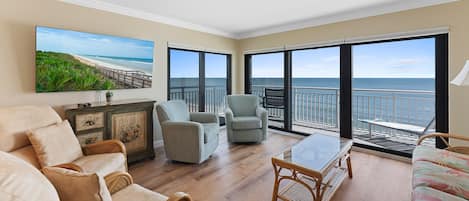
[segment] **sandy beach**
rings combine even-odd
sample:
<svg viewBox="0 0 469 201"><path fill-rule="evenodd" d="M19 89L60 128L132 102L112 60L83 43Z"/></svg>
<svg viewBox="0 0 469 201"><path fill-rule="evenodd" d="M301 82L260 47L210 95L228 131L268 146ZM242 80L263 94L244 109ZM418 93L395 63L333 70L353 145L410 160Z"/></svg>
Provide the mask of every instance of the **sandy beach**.
<svg viewBox="0 0 469 201"><path fill-rule="evenodd" d="M135 71L135 69L128 68L123 66L112 64L101 61L95 60L96 59L91 59L86 57L74 54L71 54L74 58L85 64L92 66L98 66L115 69L119 70L130 71ZM146 74L151 76L152 75L144 72Z"/></svg>

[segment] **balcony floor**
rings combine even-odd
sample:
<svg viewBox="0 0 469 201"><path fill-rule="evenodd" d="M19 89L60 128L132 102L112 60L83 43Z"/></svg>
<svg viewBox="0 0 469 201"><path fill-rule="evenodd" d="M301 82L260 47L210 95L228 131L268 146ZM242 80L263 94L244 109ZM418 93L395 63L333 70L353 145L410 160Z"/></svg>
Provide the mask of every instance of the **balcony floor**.
<svg viewBox="0 0 469 201"><path fill-rule="evenodd" d="M371 139L368 132L354 131L354 141L361 144L372 146L380 148L392 150L411 154L415 148L415 144L418 138L416 136L399 134L393 135L374 133ZM329 130L307 127L305 126L293 125L293 130L299 132L309 134L317 133L321 133L335 136L339 135L339 129L329 129ZM275 126L281 125L278 122L270 121L270 125ZM426 144L432 144L435 142L427 141Z"/></svg>

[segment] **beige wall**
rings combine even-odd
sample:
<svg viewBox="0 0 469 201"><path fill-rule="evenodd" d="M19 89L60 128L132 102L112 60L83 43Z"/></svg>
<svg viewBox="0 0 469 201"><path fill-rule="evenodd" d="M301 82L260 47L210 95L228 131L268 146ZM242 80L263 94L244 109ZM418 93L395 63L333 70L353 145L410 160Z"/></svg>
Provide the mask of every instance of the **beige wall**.
<svg viewBox="0 0 469 201"><path fill-rule="evenodd" d="M196 47L236 52L237 45L236 40L148 21L63 3L53 0L6 0L1 2L0 11L0 106L32 104L47 104L55 106L95 101L97 100L97 92L82 92L48 93L39 94L35 93L35 64L34 60L35 44L35 26L38 25L69 29L88 32L106 34L150 40L155 42L155 61L153 73L153 85L152 89L119 90L114 92L116 99L141 98L150 98L156 100L166 100L167 74L167 41ZM236 62L236 57L233 57L233 67ZM99 94L104 101L104 92ZM60 107L56 107L60 111Z"/></svg>
<svg viewBox="0 0 469 201"><path fill-rule="evenodd" d="M464 0L453 3L406 11L390 14L378 16L315 27L269 35L241 40L239 43L239 54L242 55L243 51L278 47L285 45L289 45L337 40L346 38L361 37L408 31L446 26L450 28L449 55L449 69L450 79L456 75L469 57L469 1ZM462 87L450 86L450 131L467 135L469 135L469 123L466 122L469 118L469 87ZM244 88L244 79L243 56L238 56L239 64L237 73L239 79L236 88L238 93L242 93Z"/></svg>

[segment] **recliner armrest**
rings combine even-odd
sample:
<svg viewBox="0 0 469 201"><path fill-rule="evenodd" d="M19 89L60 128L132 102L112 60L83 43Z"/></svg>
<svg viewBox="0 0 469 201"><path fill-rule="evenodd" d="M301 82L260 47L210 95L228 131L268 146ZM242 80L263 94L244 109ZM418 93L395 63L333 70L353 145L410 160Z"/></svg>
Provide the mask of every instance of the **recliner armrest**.
<svg viewBox="0 0 469 201"><path fill-rule="evenodd" d="M217 115L213 113L205 112L192 112L191 114L190 112L190 117L191 121L193 121L201 123L218 123L219 121L219 119Z"/></svg>
<svg viewBox="0 0 469 201"><path fill-rule="evenodd" d="M226 107L224 111L225 114L225 118L230 121L233 120L234 116L233 111L228 107Z"/></svg>
<svg viewBox="0 0 469 201"><path fill-rule="evenodd" d="M125 155L126 155L126 150L125 146L121 141L117 140L107 140L103 141L91 144L84 147L83 146L83 151L85 155L103 154L106 153L121 153Z"/></svg>
<svg viewBox="0 0 469 201"><path fill-rule="evenodd" d="M179 122L173 121L166 121L160 124L163 130L163 135L166 135L167 132L169 137L183 136L185 139L184 135L196 135L199 140L203 142L203 136L204 130L203 132L203 127L200 123L196 122L188 121L183 121Z"/></svg>
<svg viewBox="0 0 469 201"><path fill-rule="evenodd" d="M266 109L262 107L257 107L256 110L256 116L262 119L263 120L267 118L267 115L268 113Z"/></svg>

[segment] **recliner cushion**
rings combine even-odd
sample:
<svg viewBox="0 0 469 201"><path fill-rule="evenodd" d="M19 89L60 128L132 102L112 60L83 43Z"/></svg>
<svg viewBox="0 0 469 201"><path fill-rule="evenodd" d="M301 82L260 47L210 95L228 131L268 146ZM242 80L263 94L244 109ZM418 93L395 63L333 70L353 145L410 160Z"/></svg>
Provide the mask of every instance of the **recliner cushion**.
<svg viewBox="0 0 469 201"><path fill-rule="evenodd" d="M80 166L85 173L96 173L101 176L105 176L113 172L118 171L122 171L126 172L126 163L125 156L121 153L108 153L106 154L100 154L85 156L73 161L73 164Z"/></svg>
<svg viewBox="0 0 469 201"><path fill-rule="evenodd" d="M260 118L256 117L234 117L232 122L231 123L232 128L237 130L256 129L261 129L262 127L262 121Z"/></svg>
<svg viewBox="0 0 469 201"><path fill-rule="evenodd" d="M204 143L207 144L207 143L217 139L216 136L218 135L219 131L219 127L217 123L204 123L202 125L204 129Z"/></svg>

